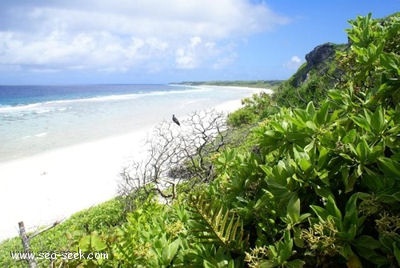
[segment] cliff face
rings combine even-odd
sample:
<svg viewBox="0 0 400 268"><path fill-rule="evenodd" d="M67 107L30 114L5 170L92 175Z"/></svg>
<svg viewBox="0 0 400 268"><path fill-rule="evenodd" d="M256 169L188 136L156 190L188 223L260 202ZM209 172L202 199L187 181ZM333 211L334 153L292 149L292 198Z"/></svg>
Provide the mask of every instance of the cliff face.
<svg viewBox="0 0 400 268"><path fill-rule="evenodd" d="M335 56L336 49L334 44L330 43L326 43L316 47L310 52L305 56L306 62L293 76L291 79L292 86L297 87L302 85L306 81L309 76L311 71L318 70L318 73L322 74L326 73L330 66L330 64L333 60Z"/></svg>
<svg viewBox="0 0 400 268"><path fill-rule="evenodd" d="M340 51L344 51L349 48L348 44L339 45L331 43L326 43L316 47L305 56L306 62L299 68L295 74L281 85L276 92L275 97L277 103L282 103L285 105L300 107L306 106L309 101L313 101L316 103L326 98L327 91L335 86L342 79L344 72L339 68L339 63L336 58L336 52Z"/></svg>
<svg viewBox="0 0 400 268"><path fill-rule="evenodd" d="M309 53L305 56L307 63L310 67L312 67L319 64L329 58L333 56L335 53L334 45L331 43L326 43L316 47Z"/></svg>

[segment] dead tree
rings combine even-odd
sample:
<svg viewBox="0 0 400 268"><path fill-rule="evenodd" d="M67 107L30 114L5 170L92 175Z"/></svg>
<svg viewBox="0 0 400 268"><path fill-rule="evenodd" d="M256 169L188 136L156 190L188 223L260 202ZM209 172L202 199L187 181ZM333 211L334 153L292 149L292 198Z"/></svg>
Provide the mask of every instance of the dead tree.
<svg viewBox="0 0 400 268"><path fill-rule="evenodd" d="M223 113L213 110L205 112L194 112L181 121L180 128L171 121L164 121L154 128L151 138L147 142L148 149L146 158L141 161L133 161L130 166L125 168L121 174L122 180L119 186L120 194L125 197L131 197L136 198L140 191L146 195L154 192L166 200L170 200L176 198L176 186L184 181L190 184L189 188L191 188L196 184L210 181L214 178L213 165L209 157L220 150L227 142L229 132L226 131L226 117Z"/></svg>

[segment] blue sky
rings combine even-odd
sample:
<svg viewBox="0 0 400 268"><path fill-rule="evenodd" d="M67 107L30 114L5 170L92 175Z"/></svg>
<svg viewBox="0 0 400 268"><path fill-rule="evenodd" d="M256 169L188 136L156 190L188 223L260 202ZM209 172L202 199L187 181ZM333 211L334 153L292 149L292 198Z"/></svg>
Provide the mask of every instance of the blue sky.
<svg viewBox="0 0 400 268"><path fill-rule="evenodd" d="M304 56L316 46L326 42L343 43L347 41L345 29L349 27L348 20L371 12L376 19L399 11L400 0L335 1L311 0L298 1L292 0L167 0L62 0L56 1L2 0L0 4L0 84L73 84L108 83L164 83L180 81L286 79L304 62Z"/></svg>

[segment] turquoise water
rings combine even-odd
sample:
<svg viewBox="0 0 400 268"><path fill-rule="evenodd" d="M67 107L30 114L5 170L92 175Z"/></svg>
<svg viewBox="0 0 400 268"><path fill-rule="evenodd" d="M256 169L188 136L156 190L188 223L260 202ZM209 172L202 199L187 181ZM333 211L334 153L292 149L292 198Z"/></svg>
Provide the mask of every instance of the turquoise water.
<svg viewBox="0 0 400 268"><path fill-rule="evenodd" d="M87 85L83 86L0 86L0 161L6 161L32 155L56 148L121 134L145 128L169 118L174 114L182 116L192 111L206 109L225 102L244 98L252 94L246 89L230 88L191 87L164 85Z"/></svg>

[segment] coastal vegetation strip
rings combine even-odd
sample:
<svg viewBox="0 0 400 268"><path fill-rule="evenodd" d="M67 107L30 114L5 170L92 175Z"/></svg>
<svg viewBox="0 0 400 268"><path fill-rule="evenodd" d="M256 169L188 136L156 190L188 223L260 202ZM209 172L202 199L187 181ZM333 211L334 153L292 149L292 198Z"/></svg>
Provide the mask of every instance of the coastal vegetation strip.
<svg viewBox="0 0 400 268"><path fill-rule="evenodd" d="M223 81L217 80L215 81L187 81L175 83L172 84L185 85L197 86L204 85L225 86L249 87L256 88L266 88L273 89L279 86L283 81L281 80L243 80L227 81Z"/></svg>

